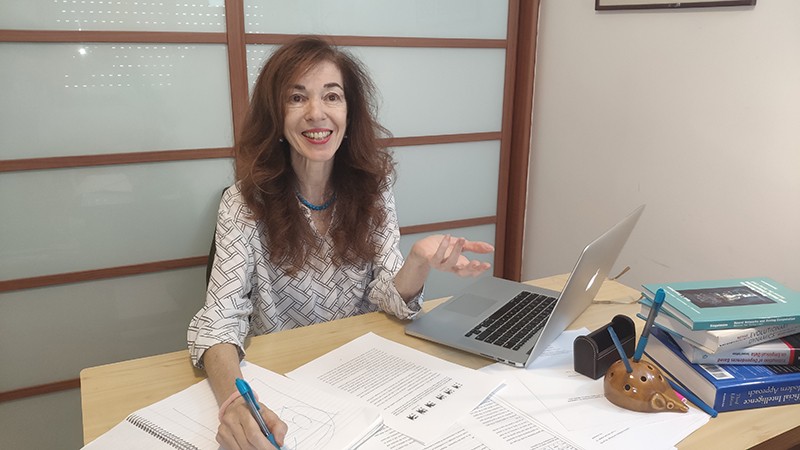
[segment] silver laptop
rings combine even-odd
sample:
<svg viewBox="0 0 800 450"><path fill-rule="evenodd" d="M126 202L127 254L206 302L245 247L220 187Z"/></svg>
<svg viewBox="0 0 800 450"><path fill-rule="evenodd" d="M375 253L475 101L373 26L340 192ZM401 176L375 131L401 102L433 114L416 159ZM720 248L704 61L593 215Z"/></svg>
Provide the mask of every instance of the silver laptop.
<svg viewBox="0 0 800 450"><path fill-rule="evenodd" d="M489 276L482 277L459 294L425 314L419 316L405 327L406 334L430 340L518 367L526 367L537 357L590 305L617 258L644 209L644 204L584 248L561 293Z"/></svg>

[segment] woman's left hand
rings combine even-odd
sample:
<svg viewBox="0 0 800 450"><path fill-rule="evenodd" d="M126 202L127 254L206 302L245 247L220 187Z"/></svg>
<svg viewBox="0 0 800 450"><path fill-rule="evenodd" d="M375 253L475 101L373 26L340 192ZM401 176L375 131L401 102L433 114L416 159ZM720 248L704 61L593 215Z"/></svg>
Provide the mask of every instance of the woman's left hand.
<svg viewBox="0 0 800 450"><path fill-rule="evenodd" d="M426 260L430 267L442 271L451 272L464 277L474 277L480 275L491 267L489 263L476 260L469 260L462 252L470 252L484 254L494 252L494 247L489 243L478 241L470 241L460 237L456 238L449 235L432 235L419 240L412 246L411 254Z"/></svg>

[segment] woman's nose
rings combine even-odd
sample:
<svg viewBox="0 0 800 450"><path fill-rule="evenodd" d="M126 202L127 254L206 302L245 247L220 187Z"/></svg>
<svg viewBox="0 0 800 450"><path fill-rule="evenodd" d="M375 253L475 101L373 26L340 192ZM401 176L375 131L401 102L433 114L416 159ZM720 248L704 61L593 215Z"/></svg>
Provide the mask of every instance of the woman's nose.
<svg viewBox="0 0 800 450"><path fill-rule="evenodd" d="M311 99L307 102L306 119L310 121L320 120L325 118L325 114L323 102L319 99Z"/></svg>

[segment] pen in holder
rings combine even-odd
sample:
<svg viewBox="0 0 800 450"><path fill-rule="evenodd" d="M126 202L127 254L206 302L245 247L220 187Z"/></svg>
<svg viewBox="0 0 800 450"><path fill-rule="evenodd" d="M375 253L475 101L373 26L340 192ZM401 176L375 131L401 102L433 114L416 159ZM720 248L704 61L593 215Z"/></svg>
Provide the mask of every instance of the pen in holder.
<svg viewBox="0 0 800 450"><path fill-rule="evenodd" d="M657 367L651 363L640 361L649 337L650 328L664 300L665 294L663 290L659 289L655 296L654 305L647 320L633 357L629 359L613 327L608 327L608 331L621 358L609 367L604 379L604 395L608 400L616 405L626 409L643 412L688 412L688 407L678 397L668 382Z"/></svg>

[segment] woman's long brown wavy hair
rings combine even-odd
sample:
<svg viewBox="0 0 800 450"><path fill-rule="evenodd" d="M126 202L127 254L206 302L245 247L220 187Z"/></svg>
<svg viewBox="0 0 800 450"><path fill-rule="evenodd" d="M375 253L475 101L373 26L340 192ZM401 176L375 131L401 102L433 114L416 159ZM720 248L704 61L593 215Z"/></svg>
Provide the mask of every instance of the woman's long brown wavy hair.
<svg viewBox="0 0 800 450"><path fill-rule="evenodd" d="M387 181L394 178L394 162L380 139L390 137L390 133L377 122L376 89L366 70L358 60L319 37L308 36L298 38L282 46L269 58L257 79L243 127L242 137L235 151L236 178L245 201L256 220L263 224L272 264L284 267L289 274L294 274L303 267L310 253L318 249L319 243L295 196L297 178L291 164L289 143L282 141L285 112L290 86L308 70L321 62L330 61L342 72L347 110L347 124L346 137L335 154L331 182L336 196L335 211L329 232L333 241L335 264L351 263L357 264L372 260L378 250L372 238L374 230L387 219L380 195Z"/></svg>

